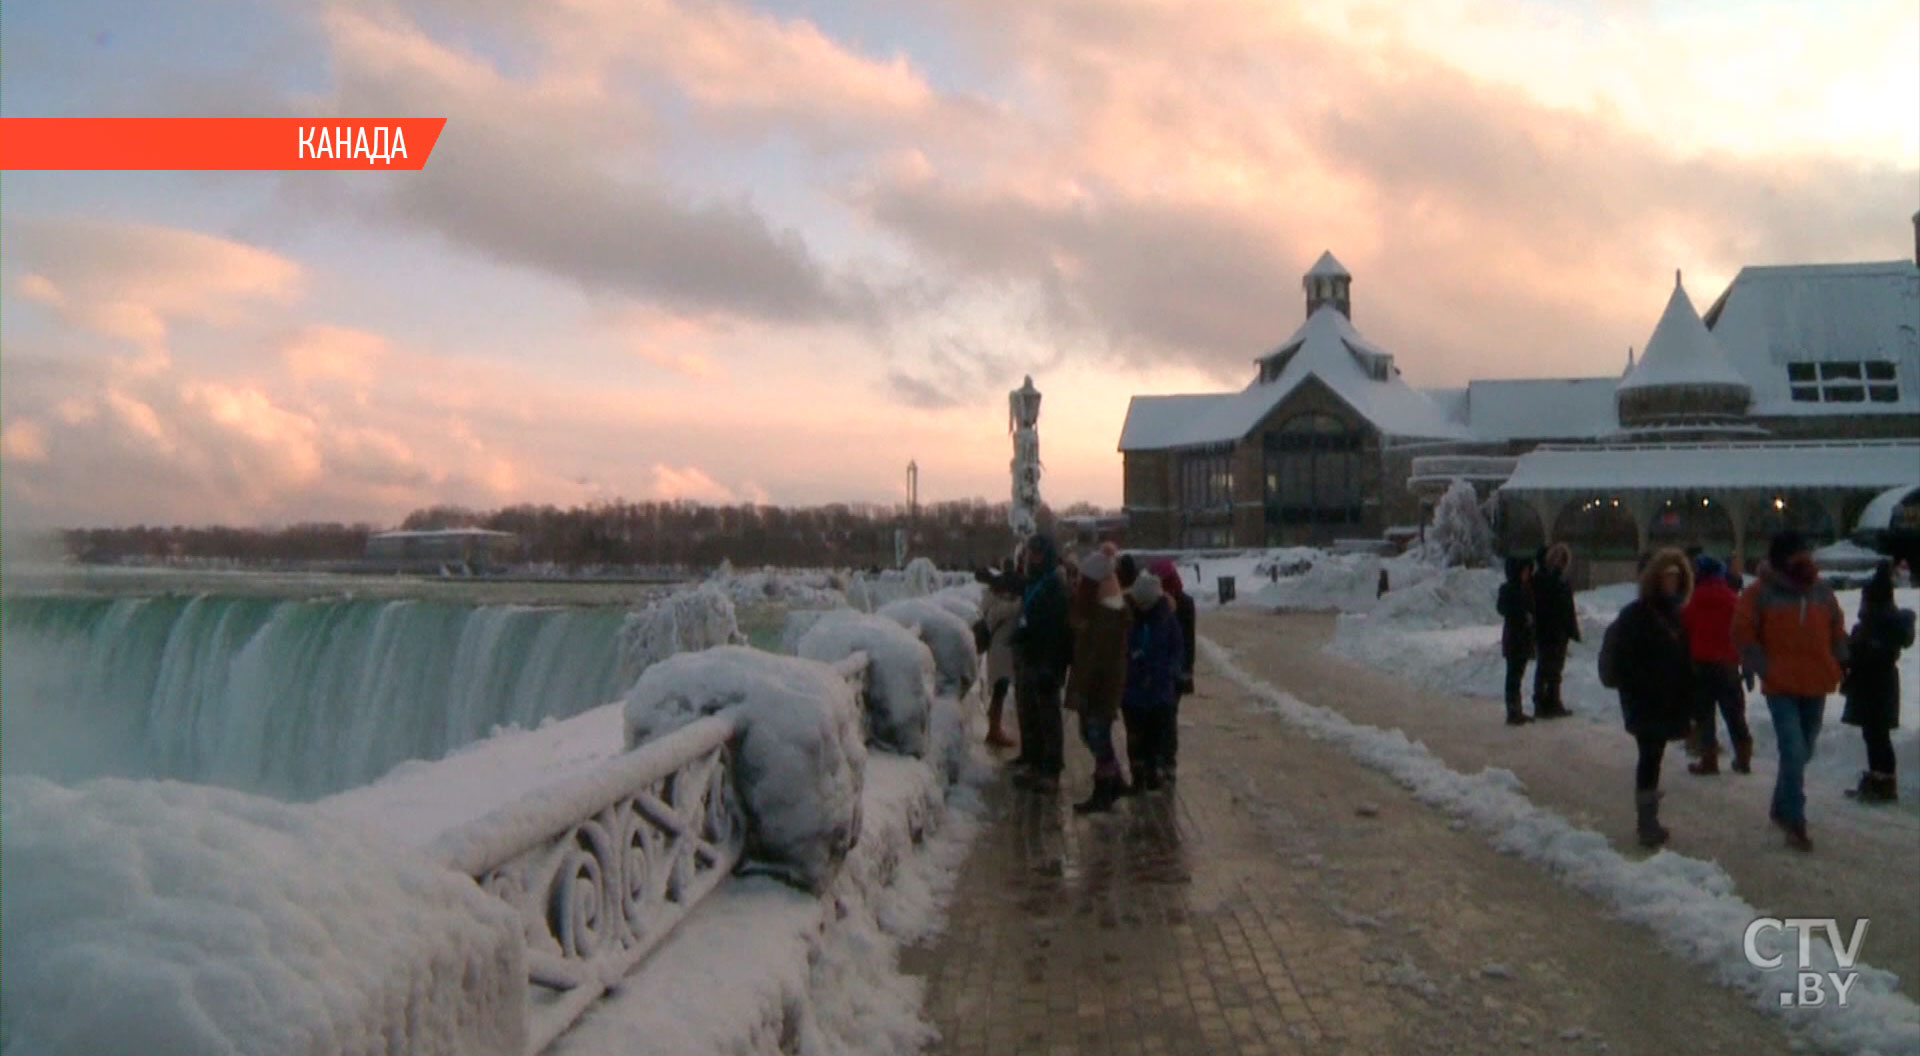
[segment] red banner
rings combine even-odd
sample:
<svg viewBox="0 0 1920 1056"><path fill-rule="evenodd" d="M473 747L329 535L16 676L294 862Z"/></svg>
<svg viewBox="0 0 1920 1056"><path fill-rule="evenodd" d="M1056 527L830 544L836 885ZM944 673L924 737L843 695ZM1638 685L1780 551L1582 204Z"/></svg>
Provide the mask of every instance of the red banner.
<svg viewBox="0 0 1920 1056"><path fill-rule="evenodd" d="M273 118L0 118L0 171L55 170L421 170L446 123L446 118L359 119Z"/></svg>

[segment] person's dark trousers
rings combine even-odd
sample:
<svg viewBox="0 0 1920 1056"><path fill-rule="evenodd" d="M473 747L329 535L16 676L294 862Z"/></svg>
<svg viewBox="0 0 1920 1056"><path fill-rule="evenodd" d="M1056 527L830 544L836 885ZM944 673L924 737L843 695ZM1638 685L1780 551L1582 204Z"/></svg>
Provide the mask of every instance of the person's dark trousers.
<svg viewBox="0 0 1920 1056"><path fill-rule="evenodd" d="M1564 640L1558 642L1542 641L1538 643L1538 655L1535 670L1533 688L1533 697L1536 714L1543 708L1550 712L1558 710L1563 707L1561 692L1563 674L1568 652L1568 642Z"/></svg>
<svg viewBox="0 0 1920 1056"><path fill-rule="evenodd" d="M1126 733L1129 773L1137 786L1150 781L1157 768L1162 749L1154 729L1155 722L1153 713L1144 709L1122 708L1122 716Z"/></svg>
<svg viewBox="0 0 1920 1056"><path fill-rule="evenodd" d="M1048 671L1037 671L1023 666L1015 671L1015 703L1020 725L1022 750L1034 774L1057 778L1064 766L1064 730L1061 703L1062 684L1059 678Z"/></svg>
<svg viewBox="0 0 1920 1056"><path fill-rule="evenodd" d="M1747 723L1745 697L1737 665L1724 663L1696 661L1693 666L1695 674L1695 728L1698 732L1700 748L1704 751L1718 751L1717 729L1720 720L1725 722L1730 742L1736 746L1750 742L1751 734Z"/></svg>
<svg viewBox="0 0 1920 1056"><path fill-rule="evenodd" d="M1637 792L1651 792L1658 789L1663 759L1669 742L1663 737L1649 737L1637 736L1638 757L1635 775L1635 787Z"/></svg>
<svg viewBox="0 0 1920 1056"><path fill-rule="evenodd" d="M1176 692L1172 706L1164 710L1159 736L1160 751L1157 760L1159 777L1172 777L1176 767L1178 751L1178 717L1180 702L1186 693Z"/></svg>
<svg viewBox="0 0 1920 1056"><path fill-rule="evenodd" d="M1868 767L1874 774L1890 776L1896 774L1896 762L1891 740L1890 728L1882 725L1861 727L1862 736L1865 743Z"/></svg>
<svg viewBox="0 0 1920 1056"><path fill-rule="evenodd" d="M1506 707L1508 716L1513 717L1522 713L1522 696L1526 670L1529 660L1524 657L1509 657L1506 661L1505 694Z"/></svg>

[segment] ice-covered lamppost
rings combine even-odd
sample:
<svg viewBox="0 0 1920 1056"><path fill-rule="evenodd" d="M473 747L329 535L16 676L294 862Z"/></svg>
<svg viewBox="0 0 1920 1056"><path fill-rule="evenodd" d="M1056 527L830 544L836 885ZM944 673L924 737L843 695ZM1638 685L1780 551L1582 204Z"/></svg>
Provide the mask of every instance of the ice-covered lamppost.
<svg viewBox="0 0 1920 1056"><path fill-rule="evenodd" d="M1023 543L1038 530L1036 517L1040 504L1039 482L1041 470L1038 444L1037 425L1042 395L1034 386L1031 377L1027 376L1022 387L1009 393L1009 427L1013 437L1014 455L1011 465L1012 479L1012 504L1009 516L1009 524L1018 542Z"/></svg>

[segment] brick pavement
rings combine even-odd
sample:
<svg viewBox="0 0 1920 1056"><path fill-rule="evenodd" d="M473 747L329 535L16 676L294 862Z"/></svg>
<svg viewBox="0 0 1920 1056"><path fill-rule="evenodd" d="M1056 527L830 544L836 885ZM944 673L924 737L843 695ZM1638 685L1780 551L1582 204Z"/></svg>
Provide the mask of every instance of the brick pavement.
<svg viewBox="0 0 1920 1056"><path fill-rule="evenodd" d="M926 1014L943 1035L933 1051L961 1056L1009 1053L1228 1054L1302 1053L1667 1052L1670 1031L1630 989L1590 985L1592 974L1628 973L1689 1011L1691 1051L1786 1052L1780 1027L1653 949L1644 932L1600 918L1597 908L1528 867L1506 860L1340 753L1295 735L1270 717L1247 714L1246 701L1202 671L1201 696L1182 705L1182 775L1176 791L1124 801L1112 816L1078 819L1069 808L1090 784L1085 750L1072 744L1065 792L1051 797L1018 792L1002 781L986 791L992 818L961 874L945 932L932 947L905 951L902 967L927 979Z"/></svg>

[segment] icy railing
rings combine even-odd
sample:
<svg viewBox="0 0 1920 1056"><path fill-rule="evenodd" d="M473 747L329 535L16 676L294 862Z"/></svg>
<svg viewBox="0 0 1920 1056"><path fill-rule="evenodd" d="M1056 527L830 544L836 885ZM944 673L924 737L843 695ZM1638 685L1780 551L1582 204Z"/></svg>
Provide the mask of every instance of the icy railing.
<svg viewBox="0 0 1920 1056"><path fill-rule="evenodd" d="M619 980L631 973L693 908L732 873L744 855L747 823L735 783L734 744L742 729L732 712L720 712L676 729L583 773L440 835L428 853L443 865L467 875L518 911L528 951L528 1056L543 1052ZM869 665L866 653L856 653L833 665L865 708Z"/></svg>
<svg viewBox="0 0 1920 1056"><path fill-rule="evenodd" d="M1511 476L1517 464L1517 458L1504 456L1462 455L1419 456L1411 460L1409 481L1449 479L1457 477L1468 479L1505 479Z"/></svg>

